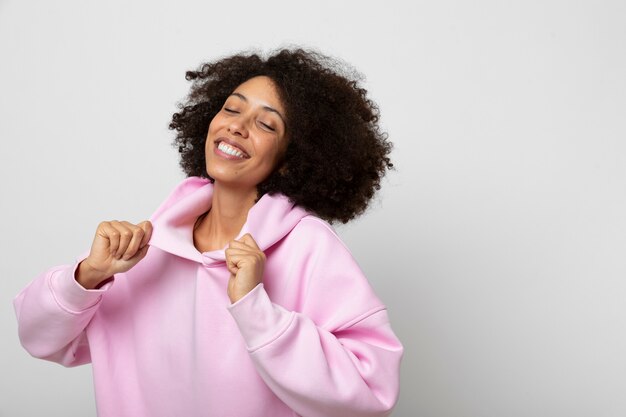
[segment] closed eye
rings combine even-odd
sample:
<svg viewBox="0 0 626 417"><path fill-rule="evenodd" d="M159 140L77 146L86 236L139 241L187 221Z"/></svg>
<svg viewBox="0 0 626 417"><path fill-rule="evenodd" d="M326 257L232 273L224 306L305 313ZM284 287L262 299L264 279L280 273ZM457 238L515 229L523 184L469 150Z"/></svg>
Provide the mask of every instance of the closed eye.
<svg viewBox="0 0 626 417"><path fill-rule="evenodd" d="M238 111L228 108L224 107L226 108L223 108L223 110L229 113L231 113L235 114L239 113Z"/></svg>
<svg viewBox="0 0 626 417"><path fill-rule="evenodd" d="M272 127L262 122L259 123L265 128L271 131L275 131L276 130Z"/></svg>

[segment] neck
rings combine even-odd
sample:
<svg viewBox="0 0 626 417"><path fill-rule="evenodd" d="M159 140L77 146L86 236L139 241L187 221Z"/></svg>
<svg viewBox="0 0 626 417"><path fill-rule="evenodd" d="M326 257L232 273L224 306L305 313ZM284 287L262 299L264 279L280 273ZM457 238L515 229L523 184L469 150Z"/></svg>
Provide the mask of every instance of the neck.
<svg viewBox="0 0 626 417"><path fill-rule="evenodd" d="M255 203L257 195L256 188L249 190L238 189L226 186L216 181L214 185L212 199L211 208L207 215L201 219L194 233L203 243L205 251L222 249L239 234L247 218L248 211Z"/></svg>

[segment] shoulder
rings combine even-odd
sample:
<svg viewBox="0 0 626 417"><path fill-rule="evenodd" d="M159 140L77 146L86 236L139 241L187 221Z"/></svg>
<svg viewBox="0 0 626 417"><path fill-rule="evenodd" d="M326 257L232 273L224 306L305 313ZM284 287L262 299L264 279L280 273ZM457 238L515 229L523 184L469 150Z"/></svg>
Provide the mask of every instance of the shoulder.
<svg viewBox="0 0 626 417"><path fill-rule="evenodd" d="M283 240L281 245L291 259L303 262L312 267L324 269L334 269L338 271L342 270L361 273L358 263L351 251L338 234L331 224L324 220L313 215L307 215L300 220Z"/></svg>
<svg viewBox="0 0 626 417"><path fill-rule="evenodd" d="M349 249L341 239L332 225L326 221L314 215L310 214L303 217L295 226L291 232L290 235L292 239L314 242L316 247L320 247L320 245L324 244L328 245L334 249L340 249L345 252L350 253Z"/></svg>
<svg viewBox="0 0 626 417"><path fill-rule="evenodd" d="M312 214L308 214L302 218L296 226L295 226L293 231L299 233L305 233L326 234L334 236L338 238L338 236L333 226L326 221Z"/></svg>
<svg viewBox="0 0 626 417"><path fill-rule="evenodd" d="M384 305L375 292L361 268L349 249L329 223L315 216L304 216L294 228L288 238L289 251L284 253L283 262L296 264L295 268L287 267L289 271L297 270L306 282L305 296L300 310L307 314L327 329L336 329L345 328L359 318L383 309Z"/></svg>

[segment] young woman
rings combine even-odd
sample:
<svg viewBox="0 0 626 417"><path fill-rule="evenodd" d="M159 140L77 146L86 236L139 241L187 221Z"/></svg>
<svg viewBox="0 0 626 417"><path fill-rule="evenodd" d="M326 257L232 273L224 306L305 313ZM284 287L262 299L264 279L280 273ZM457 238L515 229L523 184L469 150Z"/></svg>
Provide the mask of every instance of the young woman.
<svg viewBox="0 0 626 417"><path fill-rule="evenodd" d="M92 363L98 413L100 417L215 416L387 416L397 402L402 346L390 327L386 311L357 264L329 223L335 221L346 222L363 212L391 163L388 157L391 145L378 127L378 109L352 74L346 74L338 62L312 51L284 49L264 59L256 54L240 54L206 64L186 75L193 82L189 96L171 122L186 177L147 221L135 225L125 221L104 221L98 225L91 248L72 265L55 266L38 277L14 299L21 343L31 355L68 366Z"/></svg>

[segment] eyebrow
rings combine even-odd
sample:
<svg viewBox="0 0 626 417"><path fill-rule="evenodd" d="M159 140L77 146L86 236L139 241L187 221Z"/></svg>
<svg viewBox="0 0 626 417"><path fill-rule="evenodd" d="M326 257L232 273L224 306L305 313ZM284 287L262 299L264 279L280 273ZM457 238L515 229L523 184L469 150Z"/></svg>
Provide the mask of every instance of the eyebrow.
<svg viewBox="0 0 626 417"><path fill-rule="evenodd" d="M285 120L282 114L277 110L269 106L263 106L263 109L270 112L276 113L281 119L286 126L286 124ZM247 103L248 99L243 94L235 92L234 92L230 95L238 97Z"/></svg>

